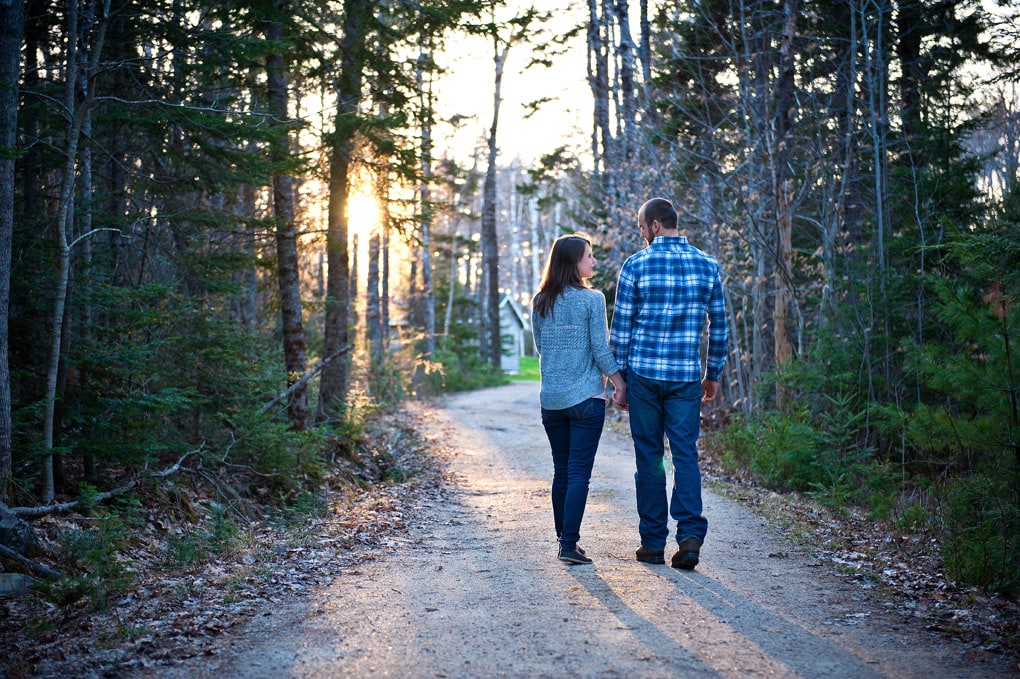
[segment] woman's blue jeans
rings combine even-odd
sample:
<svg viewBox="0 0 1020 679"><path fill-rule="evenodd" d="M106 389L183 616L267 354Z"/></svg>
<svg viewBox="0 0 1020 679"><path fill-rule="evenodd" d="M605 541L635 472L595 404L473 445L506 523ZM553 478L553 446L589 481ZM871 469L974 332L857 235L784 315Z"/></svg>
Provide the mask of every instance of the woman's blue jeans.
<svg viewBox="0 0 1020 679"><path fill-rule="evenodd" d="M541 409L542 422L551 446L554 470L551 491L551 495L556 533L563 549L574 549L580 537L580 527L584 513L592 469L605 418L606 402L599 398L591 398L574 406L559 410Z"/></svg>
<svg viewBox="0 0 1020 679"><path fill-rule="evenodd" d="M702 391L701 382L669 382L642 377L631 370L626 376L630 427L635 449L636 466L635 481L641 545L652 550L664 550L668 535L668 514L676 520L676 539L678 543L692 536L703 542L707 532L707 520L702 514L701 478L698 458L697 441L700 431L700 406ZM664 437L669 439L673 468L673 488L671 500L667 503L664 461L665 450Z"/></svg>

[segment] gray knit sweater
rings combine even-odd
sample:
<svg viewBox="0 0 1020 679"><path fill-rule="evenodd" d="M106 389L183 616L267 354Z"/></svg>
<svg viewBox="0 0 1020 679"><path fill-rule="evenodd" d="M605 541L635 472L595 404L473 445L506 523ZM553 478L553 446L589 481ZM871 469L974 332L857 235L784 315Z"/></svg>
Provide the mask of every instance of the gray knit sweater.
<svg viewBox="0 0 1020 679"><path fill-rule="evenodd" d="M591 398L605 395L606 377L618 371L618 366L609 348L606 302L603 292L591 289L568 288L557 298L551 313L545 317L537 316L532 304L532 325L535 344L539 354L541 379L540 402L542 407L549 410L565 409Z"/></svg>

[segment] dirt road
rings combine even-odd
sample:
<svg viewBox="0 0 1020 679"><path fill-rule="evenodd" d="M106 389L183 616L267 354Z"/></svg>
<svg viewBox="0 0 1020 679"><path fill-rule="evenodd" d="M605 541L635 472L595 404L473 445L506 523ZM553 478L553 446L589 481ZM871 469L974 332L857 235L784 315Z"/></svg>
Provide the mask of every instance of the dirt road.
<svg viewBox="0 0 1020 679"><path fill-rule="evenodd" d="M357 569L343 573L312 602L252 623L234 642L232 653L195 660L174 671L161 668L158 676L253 677L755 677L1006 677L1007 667L966 661L962 646L925 633L806 555L801 555L772 534L765 522L723 498L705 491L709 533L697 571L676 571L665 565L646 565L633 559L638 542L633 494L633 465L629 437L607 429L596 461L581 542L595 564L571 567L557 560L548 489L551 465L538 413L537 383L518 384L454 396L442 408L416 407L428 435L446 449L459 484L452 503L405 508L410 529Z"/></svg>

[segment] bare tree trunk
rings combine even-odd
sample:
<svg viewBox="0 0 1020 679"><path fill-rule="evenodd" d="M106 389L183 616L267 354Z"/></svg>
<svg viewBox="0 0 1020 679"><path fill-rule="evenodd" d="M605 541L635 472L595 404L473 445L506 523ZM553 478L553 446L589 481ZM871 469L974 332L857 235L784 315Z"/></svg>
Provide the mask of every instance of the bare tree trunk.
<svg viewBox="0 0 1020 679"><path fill-rule="evenodd" d="M852 246L847 252L850 257L857 257L862 238L860 230L861 207L859 165L857 157L858 146L854 127L856 104L858 37L857 27L858 15L849 4L852 0L833 4L836 21L847 28L846 39L835 41L833 60L836 66L836 80L833 95L833 116L837 123L839 135L837 142L838 153L837 160L840 166L841 187L835 208L835 213L840 221L844 239Z"/></svg>
<svg viewBox="0 0 1020 679"><path fill-rule="evenodd" d="M82 149L78 172L78 199L73 212L79 215L79 227L74 233L88 233L92 231L95 193L93 156L91 145L87 143ZM97 269L93 257L92 238L87 238L82 243L80 285L88 291L93 288ZM55 412L54 429L60 432L63 428L63 409L60 405L66 397L68 374L67 363L61 362L58 377L58 406ZM89 340L93 339L93 330L96 324L92 302L87 302L81 311L81 333ZM90 449L82 454L82 476L89 483L96 481L96 457ZM88 111L83 122L82 133L84 139L89 140L93 138L92 113ZM55 473L57 486L63 483L61 457L55 460ZM61 349L63 356L70 352L70 333L65 331ZM80 79L78 84L80 89L79 95L83 101L88 96L86 79ZM93 297L86 292L87 299ZM65 330L68 324L65 316Z"/></svg>
<svg viewBox="0 0 1020 679"><path fill-rule="evenodd" d="M772 340L773 316L770 283L774 281L775 259L772 244L765 233L770 192L765 169L769 163L765 141L768 136L769 78L770 68L768 35L760 26L764 22L758 14L740 16L741 44L744 67L738 70L741 90L739 99L742 115L744 142L749 151L745 167L748 198L743 217L751 251L753 275L750 287L749 315L750 337L748 354L750 358L749 381L751 385L757 384L761 375L769 371L775 354ZM751 401L747 412L757 411L761 397L758 390L749 389ZM755 5L751 11L760 10L760 5Z"/></svg>
<svg viewBox="0 0 1020 679"><path fill-rule="evenodd" d="M389 353L389 316L388 312L389 296L389 255L390 191L391 181L389 157L380 156L374 179L374 190L378 213L378 222L372 228L368 250L369 262L367 272L366 319L369 347L371 375L381 377L383 367ZM382 30L374 48L377 58L384 61L389 45L389 30ZM379 3L380 22L388 29L392 24L388 18L394 3L390 0L384 0ZM378 103L378 116L380 120L388 120L390 113L390 103L384 99Z"/></svg>
<svg viewBox="0 0 1020 679"><path fill-rule="evenodd" d="M658 113L651 99L652 76L651 69L652 59L650 43L650 22L648 16L648 0L640 0L640 37L639 58L641 63L642 79L642 98L641 105L649 129L655 129L659 123Z"/></svg>
<svg viewBox="0 0 1020 679"><path fill-rule="evenodd" d="M538 209L537 196L530 196L526 205L530 216L529 222L530 226L529 238L531 245L531 277L529 281L528 290L530 294L534 294L538 289L541 282L541 273L543 265L542 257L546 254L546 244L541 235L541 226L539 221L544 214Z"/></svg>
<svg viewBox="0 0 1020 679"><path fill-rule="evenodd" d="M369 237L367 253L368 259L366 277L366 310L365 314L366 328L366 337L373 371L380 363L382 334L380 324L380 296L379 292L380 276L380 237L378 225L373 225L372 231Z"/></svg>
<svg viewBox="0 0 1020 679"><path fill-rule="evenodd" d="M358 322L357 313L357 307L359 268L359 233L355 232L350 235L350 243L349 259L350 263L349 280L349 289L348 296L350 300L350 322L351 326L356 326Z"/></svg>
<svg viewBox="0 0 1020 679"><path fill-rule="evenodd" d="M486 320L484 333L487 339L488 359L495 371L501 370L502 344L499 320L499 286L498 245L496 222L496 203L497 197L496 176L497 148L496 139L501 98L501 84L504 66L510 43L501 45L498 36L494 31L493 37L494 53L494 79L493 112L488 138L488 150L487 165L483 189L483 205L481 227L482 268L484 277L485 305Z"/></svg>
<svg viewBox="0 0 1020 679"><path fill-rule="evenodd" d="M776 86L775 111L773 122L773 163L776 221L776 253L774 327L775 353L777 368L781 370L792 359L793 353L788 334L787 319L793 295L792 262L793 176L790 164L793 124L796 116L795 81L795 46L798 0L785 0L783 32L780 45L779 79ZM781 380L777 385L777 408L783 410L787 397L786 391Z"/></svg>
<svg viewBox="0 0 1020 679"><path fill-rule="evenodd" d="M619 89L621 97L621 105L618 114L622 131L621 137L620 162L629 167L637 147L637 131L635 89L635 54L637 50L631 34L629 22L629 0L615 0L615 10L619 24L619 57L620 61L619 80Z"/></svg>
<svg viewBox="0 0 1020 679"><path fill-rule="evenodd" d="M24 14L24 0L0 0L0 89L0 503L9 503L12 490L12 437L8 310L10 306L10 284L14 215L14 192L15 156L17 141L18 90Z"/></svg>
<svg viewBox="0 0 1020 679"><path fill-rule="evenodd" d="M366 41L365 24L374 3L369 0L347 0L344 13L341 69L337 91L337 109L330 161L329 198L327 236L327 259L328 273L325 316L324 355L333 355L349 343L349 322L350 316L348 219L347 210L350 190L349 179L354 158L354 142L358 121L358 110L361 100ZM333 361L322 373L316 421L323 422L339 413L346 399L348 378L348 360Z"/></svg>
<svg viewBox="0 0 1020 679"><path fill-rule="evenodd" d="M424 319L424 334L421 356L430 363L435 353L435 296L433 283L431 255L431 235L433 214L430 185L432 178L432 126L431 122L433 105L430 76L428 83L425 82L426 63L432 61L431 49L423 47L419 55L418 74L418 86L421 99L422 122L421 167L422 182L420 187L422 252L421 256L423 285Z"/></svg>
<svg viewBox="0 0 1020 679"><path fill-rule="evenodd" d="M872 146L873 151L875 192L876 198L876 218L878 267L884 282L885 260L885 234L886 228L885 189L887 162L886 149L888 141L887 119L885 114L887 102L888 65L886 55L887 47L885 41L889 7L883 3L883 11L876 14L871 27L874 31L874 41L868 40L867 57L869 68L867 76L867 88L870 100L868 114L873 139ZM866 22L862 27L867 31L869 27Z"/></svg>
<svg viewBox="0 0 1020 679"><path fill-rule="evenodd" d="M236 317L240 325L248 332L254 330L256 323L257 291L258 285L256 272L254 266L249 266L237 274L240 284L240 290L236 304ZM244 185L239 192L239 199L240 203L237 207L237 215L255 214L255 201L256 196L254 186ZM240 229L237 247L255 262L256 256L255 240L248 229Z"/></svg>
<svg viewBox="0 0 1020 679"><path fill-rule="evenodd" d="M42 502L52 502L55 494L53 468L55 404L65 321L65 307L70 277L70 252L80 240L92 236L91 231L72 241L68 239L75 191L77 158L81 131L94 97L94 82L90 76L96 72L105 34L110 0L105 0L104 7L92 47L92 63L83 68L77 47L79 37L78 10L76 3L68 4L67 53L67 74L65 90L66 123L64 148L65 158L62 170L56 228L58 252L57 279L52 325L50 352L47 370L43 432L44 446ZM88 94L80 105L75 104L78 77L89 78Z"/></svg>
<svg viewBox="0 0 1020 679"><path fill-rule="evenodd" d="M600 20L599 4L600 0L588 0L589 17L587 29L587 65L588 79L594 100L592 139L592 154L595 174L607 169L606 155L610 145L610 136L608 66L608 61L603 39L605 13Z"/></svg>
<svg viewBox="0 0 1020 679"><path fill-rule="evenodd" d="M867 70L864 86L868 94L866 115L871 136L875 205L875 241L873 249L877 258L875 265L879 289L877 309L870 304L868 326L880 328L877 333L888 338L887 325L890 319L886 309L886 256L887 206L886 175L888 171L888 138L889 130L887 108L889 74L887 36L892 8L888 2L879 1L876 7L861 8L861 28L864 32ZM873 397L876 358L872 353L871 342L865 342L864 359L869 386L869 398ZM885 351L877 359L884 367L888 379L889 351ZM873 280L869 277L868 286Z"/></svg>
<svg viewBox="0 0 1020 679"><path fill-rule="evenodd" d="M381 191L380 209L381 213L381 254L380 309L380 330L382 346L382 353L384 357L388 354L390 341L389 314L389 288L390 266L390 216L388 195L389 191L389 174L384 174L384 187Z"/></svg>
<svg viewBox="0 0 1020 679"><path fill-rule="evenodd" d="M295 208L294 177L280 172L280 167L289 160L290 152L289 135L284 131L289 121L288 67L283 53L274 51L267 55L267 96L270 110L274 117L274 124L283 128L279 137L273 140L270 152L275 165L273 179L273 205L276 228L277 263L283 338L283 349L288 388L292 386L306 371L306 345L300 289L300 279ZM288 419L292 430L303 430L308 426L309 414L307 385L300 385L290 395L288 405ZM268 21L264 28L266 40L279 45L285 39L283 22ZM276 2L278 11L289 12L287 0Z"/></svg>
<svg viewBox="0 0 1020 679"><path fill-rule="evenodd" d="M458 244L459 216L455 214L452 220L452 224L450 238L450 268L447 299L442 335L444 343L444 347L448 345L450 329L452 321L452 312L454 303L457 284L458 272Z"/></svg>
<svg viewBox="0 0 1020 679"><path fill-rule="evenodd" d="M518 190L519 184L520 163L516 161L506 171L506 185L509 222L507 231L503 238L507 248L504 252L505 260L509 263L510 271L510 277L509 281L504 280L507 284L512 296L525 288L527 277L525 273L526 261L523 255L522 236L525 227L524 220L524 204L525 200Z"/></svg>

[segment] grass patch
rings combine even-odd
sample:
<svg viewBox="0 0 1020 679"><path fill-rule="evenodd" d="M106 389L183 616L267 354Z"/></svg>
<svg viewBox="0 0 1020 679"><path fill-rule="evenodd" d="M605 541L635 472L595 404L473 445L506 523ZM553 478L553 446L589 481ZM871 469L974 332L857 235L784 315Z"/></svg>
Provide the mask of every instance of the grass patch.
<svg viewBox="0 0 1020 679"><path fill-rule="evenodd" d="M519 360L519 373L515 375L507 375L508 379L512 381L540 381L539 358L536 356L522 356Z"/></svg>

